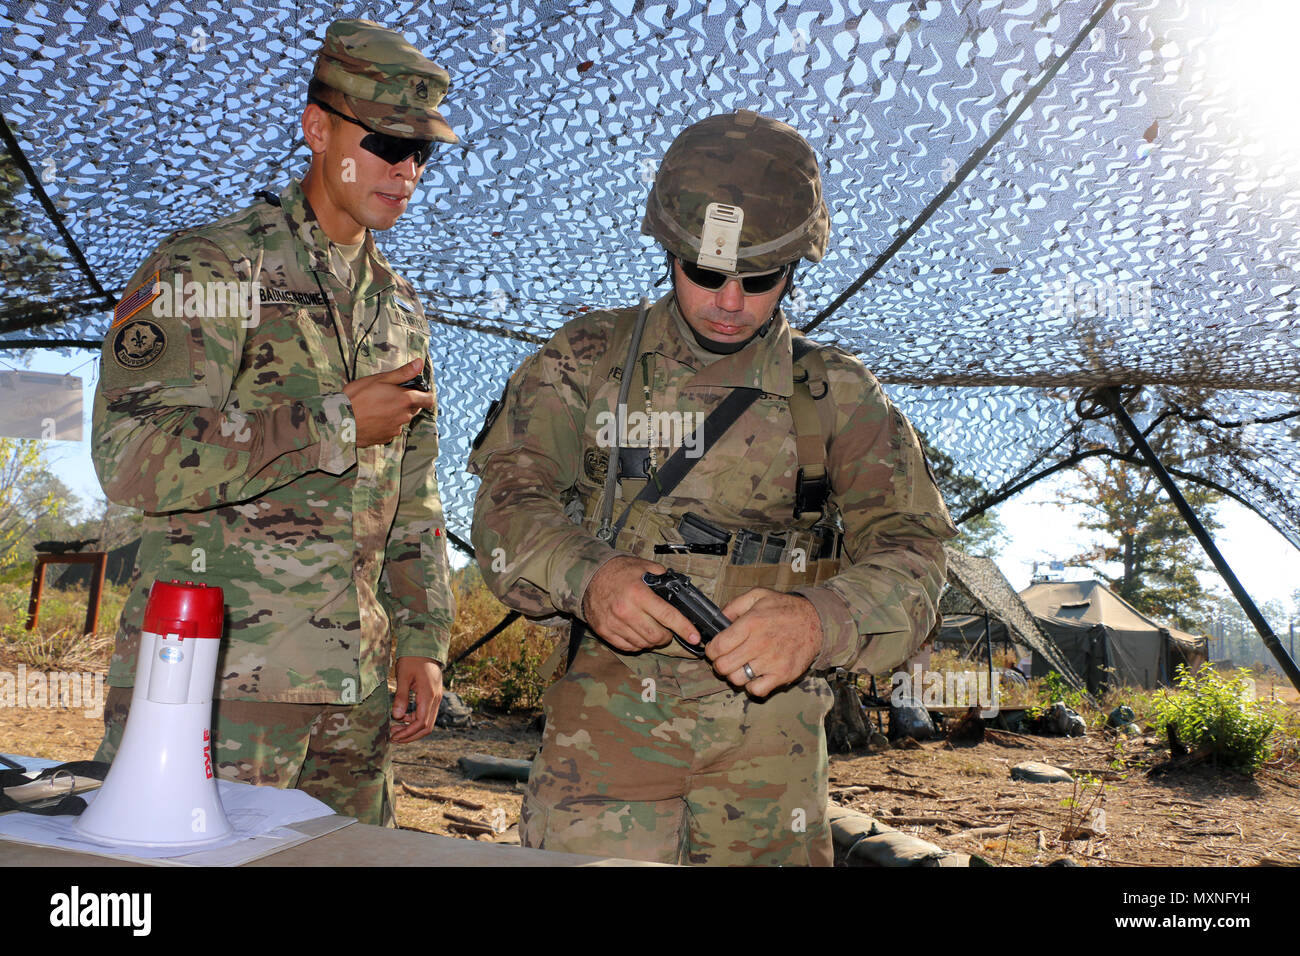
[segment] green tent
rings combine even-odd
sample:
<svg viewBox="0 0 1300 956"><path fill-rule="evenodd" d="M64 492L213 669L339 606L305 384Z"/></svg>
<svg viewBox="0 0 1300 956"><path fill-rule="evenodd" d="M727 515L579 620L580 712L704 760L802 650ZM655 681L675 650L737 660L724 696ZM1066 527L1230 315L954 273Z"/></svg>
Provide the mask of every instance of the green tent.
<svg viewBox="0 0 1300 956"><path fill-rule="evenodd" d="M1020 592L1020 597L1075 670L1083 675L1090 693L1098 693L1110 686L1137 686L1148 688L1172 684L1178 662L1193 665L1207 658L1207 640L1174 630L1145 616L1097 580L1072 582L1037 582ZM1032 676L1039 677L1056 668L1037 651L1033 656Z"/></svg>

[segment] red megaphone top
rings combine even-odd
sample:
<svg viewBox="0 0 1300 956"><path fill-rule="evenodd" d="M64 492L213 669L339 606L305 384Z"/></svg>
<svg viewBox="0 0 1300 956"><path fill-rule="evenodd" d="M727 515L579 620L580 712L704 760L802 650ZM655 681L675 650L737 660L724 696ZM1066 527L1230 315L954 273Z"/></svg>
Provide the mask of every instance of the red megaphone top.
<svg viewBox="0 0 1300 956"><path fill-rule="evenodd" d="M182 640L189 638L221 639L224 613L222 588L191 582L181 582L174 580L167 582L156 580L150 590L143 621L143 631L161 635L177 634Z"/></svg>

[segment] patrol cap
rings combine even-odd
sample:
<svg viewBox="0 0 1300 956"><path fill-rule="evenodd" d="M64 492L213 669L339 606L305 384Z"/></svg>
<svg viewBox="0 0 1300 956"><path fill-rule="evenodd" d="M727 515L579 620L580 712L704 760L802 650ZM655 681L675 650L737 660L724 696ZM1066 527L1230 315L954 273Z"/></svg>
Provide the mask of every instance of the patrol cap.
<svg viewBox="0 0 1300 956"><path fill-rule="evenodd" d="M705 118L682 131L668 148L652 186L641 231L657 240L677 258L733 274L768 271L803 258L820 261L828 243L829 219L815 153L809 143L791 126L747 109ZM739 210L740 231L732 250L734 267L708 262L702 244L709 210L720 205Z"/></svg>
<svg viewBox="0 0 1300 956"><path fill-rule="evenodd" d="M313 74L316 79L343 94L348 105L357 117L373 129L403 138L432 140L454 143L459 140L437 108L449 86L449 75L445 70L425 57L401 35L368 20L346 19L336 21L327 28Z"/></svg>

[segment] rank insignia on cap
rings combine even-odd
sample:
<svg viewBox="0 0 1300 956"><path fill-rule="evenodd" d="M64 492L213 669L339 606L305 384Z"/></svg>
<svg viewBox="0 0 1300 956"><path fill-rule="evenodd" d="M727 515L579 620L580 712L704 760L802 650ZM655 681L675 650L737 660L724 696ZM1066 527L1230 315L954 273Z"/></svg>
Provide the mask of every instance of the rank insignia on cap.
<svg viewBox="0 0 1300 956"><path fill-rule="evenodd" d="M416 85L415 89L415 93L420 99L428 99L428 89L427 84L424 80L420 80Z"/></svg>
<svg viewBox="0 0 1300 956"><path fill-rule="evenodd" d="M110 328L117 328L137 313L161 294L161 287L159 281L159 273L155 272L153 278L143 283L123 297L116 306L114 312L114 318Z"/></svg>

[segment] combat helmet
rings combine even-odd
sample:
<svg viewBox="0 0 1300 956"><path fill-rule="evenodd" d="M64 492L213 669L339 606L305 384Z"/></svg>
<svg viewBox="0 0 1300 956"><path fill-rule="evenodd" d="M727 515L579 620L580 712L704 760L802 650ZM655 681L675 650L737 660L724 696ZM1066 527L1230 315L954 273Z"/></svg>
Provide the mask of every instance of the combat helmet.
<svg viewBox="0 0 1300 956"><path fill-rule="evenodd" d="M747 110L707 117L682 131L667 150L652 187L641 232L653 237L677 258L731 274L766 272L801 259L820 261L828 242L829 218L815 155L809 143L791 126Z"/></svg>

